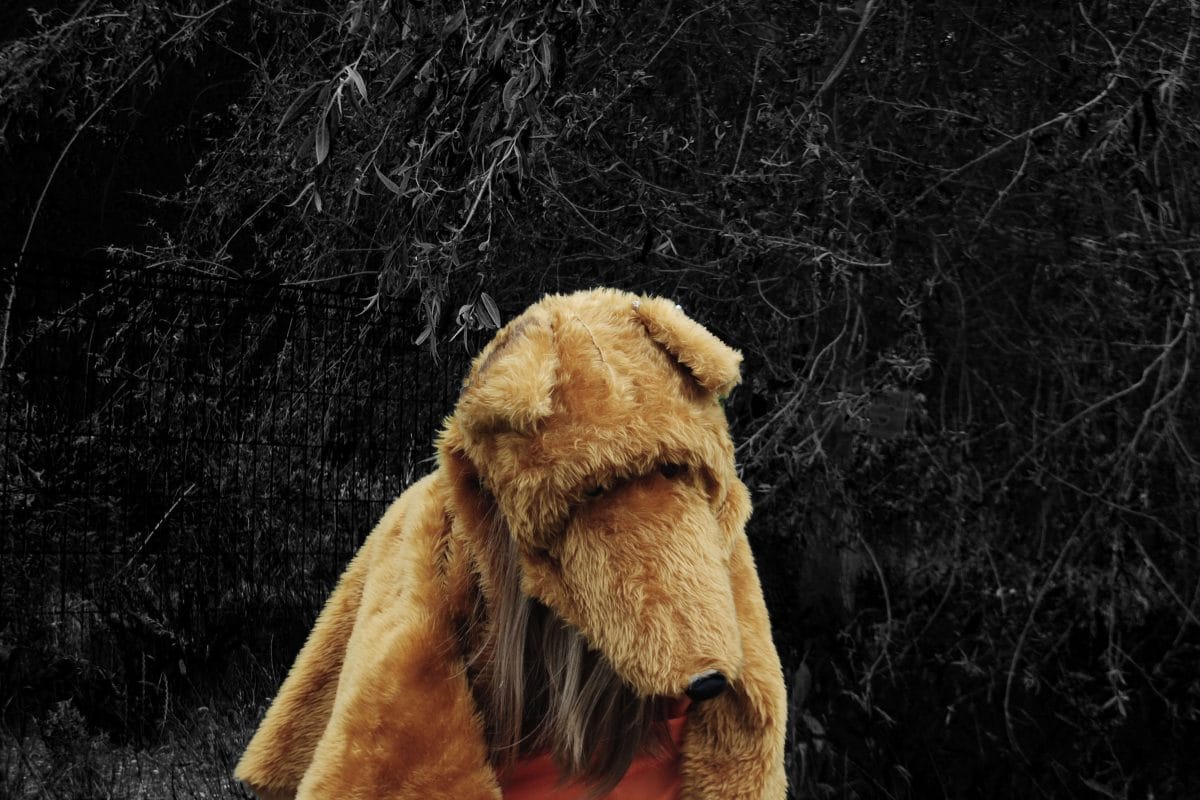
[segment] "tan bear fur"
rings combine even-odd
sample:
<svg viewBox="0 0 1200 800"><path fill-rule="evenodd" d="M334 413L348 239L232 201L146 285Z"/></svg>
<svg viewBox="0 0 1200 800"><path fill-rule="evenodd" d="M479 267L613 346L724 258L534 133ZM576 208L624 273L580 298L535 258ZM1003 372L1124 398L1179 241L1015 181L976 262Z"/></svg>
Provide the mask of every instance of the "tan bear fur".
<svg viewBox="0 0 1200 800"><path fill-rule="evenodd" d="M384 515L344 574L235 772L263 798L417 800L491 800L502 797L497 776L489 765L483 720L468 683L461 624L473 595L492 596L494 577L481 543L499 517L518 547L522 589L579 630L641 696L680 696L692 675L715 668L731 678L729 691L690 710L683 743L683 797L687 800L779 800L785 796L783 753L786 707L781 670L744 527L750 512L749 495L737 476L727 424L718 399L739 381L740 356L668 301L605 289L545 298L505 327L476 359L456 409L439 437L439 468L404 492Z"/></svg>

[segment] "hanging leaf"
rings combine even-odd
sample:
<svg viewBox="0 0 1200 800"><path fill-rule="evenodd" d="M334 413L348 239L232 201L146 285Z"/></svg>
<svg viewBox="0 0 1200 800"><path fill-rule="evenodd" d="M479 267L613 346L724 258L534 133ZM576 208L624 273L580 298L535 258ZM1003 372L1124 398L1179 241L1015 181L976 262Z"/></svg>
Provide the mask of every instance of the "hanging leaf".
<svg viewBox="0 0 1200 800"><path fill-rule="evenodd" d="M294 120L306 109L325 82L318 81L311 84L299 93L286 110L277 125L276 132L282 131L284 127Z"/></svg>
<svg viewBox="0 0 1200 800"><path fill-rule="evenodd" d="M364 11L362 2L355 2L350 5L351 15L348 33L352 35L358 32L362 27L364 20Z"/></svg>
<svg viewBox="0 0 1200 800"><path fill-rule="evenodd" d="M535 90L541 81L542 72L537 63L534 63L531 67L529 84L523 90L520 96L523 98Z"/></svg>
<svg viewBox="0 0 1200 800"><path fill-rule="evenodd" d="M386 188L394 194L398 196L402 195L401 187L379 170L377 164L374 168L377 176Z"/></svg>
<svg viewBox="0 0 1200 800"><path fill-rule="evenodd" d="M330 107L327 115L329 131L329 136L330 142L337 138L342 115L342 111L340 104L336 103Z"/></svg>
<svg viewBox="0 0 1200 800"><path fill-rule="evenodd" d="M365 82L360 73L351 66L347 66L345 69L348 76L363 101L367 102L367 92Z"/></svg>
<svg viewBox="0 0 1200 800"><path fill-rule="evenodd" d="M324 81L316 100L316 105L321 109L323 114L327 114L332 103L334 88L334 81Z"/></svg>
<svg viewBox="0 0 1200 800"><path fill-rule="evenodd" d="M424 53L418 53L401 67L395 76L383 92L382 96L390 95L393 90L404 83L417 69L424 66L425 60L429 57Z"/></svg>
<svg viewBox="0 0 1200 800"><path fill-rule="evenodd" d="M461 28L466 19L466 13L465 8L460 7L458 11L447 19L440 34L440 38L445 38Z"/></svg>
<svg viewBox="0 0 1200 800"><path fill-rule="evenodd" d="M323 163L328 155L330 147L330 135L327 116L323 115L319 121L315 133L315 154L317 166Z"/></svg>
<svg viewBox="0 0 1200 800"><path fill-rule="evenodd" d="M502 100L505 110L511 113L521 93L521 87L524 81L524 73L518 73L509 78L502 91Z"/></svg>
<svg viewBox="0 0 1200 800"><path fill-rule="evenodd" d="M495 302L487 292L481 292L480 297L481 304L486 312L489 322L492 328L497 328L501 327L501 319L500 314Z"/></svg>
<svg viewBox="0 0 1200 800"><path fill-rule="evenodd" d="M509 29L507 26L498 30L488 52L490 60L494 62L498 61L509 38Z"/></svg>
<svg viewBox="0 0 1200 800"><path fill-rule="evenodd" d="M417 76L418 82L427 83L435 79L437 71L437 62L433 59L429 59L423 66Z"/></svg>
<svg viewBox="0 0 1200 800"><path fill-rule="evenodd" d="M408 40L415 24L416 24L415 13L413 5L409 4L405 11L405 16L401 31L401 36L402 40Z"/></svg>
<svg viewBox="0 0 1200 800"><path fill-rule="evenodd" d="M794 672L790 702L790 706L793 712L803 707L811 690L812 684L811 671L806 663L802 662Z"/></svg>
<svg viewBox="0 0 1200 800"><path fill-rule="evenodd" d="M492 110L493 99L489 98L482 103L478 112L470 128L466 139L473 144L477 143L484 131L489 115Z"/></svg>
<svg viewBox="0 0 1200 800"><path fill-rule="evenodd" d="M323 211L323 201L320 195L319 191L314 188L313 193L313 197L314 203L316 208L319 213Z"/></svg>

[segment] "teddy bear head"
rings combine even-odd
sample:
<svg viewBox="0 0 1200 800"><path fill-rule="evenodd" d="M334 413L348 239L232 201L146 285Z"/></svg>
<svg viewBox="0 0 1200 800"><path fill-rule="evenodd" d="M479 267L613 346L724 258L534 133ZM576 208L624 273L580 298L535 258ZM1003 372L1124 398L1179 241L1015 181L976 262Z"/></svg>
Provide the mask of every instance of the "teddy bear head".
<svg viewBox="0 0 1200 800"><path fill-rule="evenodd" d="M732 443L720 399L738 382L741 357L669 301L605 289L546 298L507 325L477 358L440 442L442 462L451 476L458 514L466 520L485 594L498 591L502 577L489 564L487 537L506 537L519 565L520 589L577 629L639 695L705 696L736 680L742 661L742 645L728 567L735 536L741 533L750 510L747 492L735 473Z"/></svg>

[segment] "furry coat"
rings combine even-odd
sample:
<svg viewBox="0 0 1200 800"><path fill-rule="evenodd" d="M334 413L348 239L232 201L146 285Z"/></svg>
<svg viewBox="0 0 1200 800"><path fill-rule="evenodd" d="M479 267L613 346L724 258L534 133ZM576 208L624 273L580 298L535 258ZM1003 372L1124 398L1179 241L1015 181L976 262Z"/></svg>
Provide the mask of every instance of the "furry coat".
<svg viewBox="0 0 1200 800"><path fill-rule="evenodd" d="M489 722L468 667L477 643L463 641L468 619L493 609L501 581L487 537L505 537L519 564L519 588L571 626L633 692L640 696L679 697L701 677L720 674L729 689L691 708L686 722L680 769L685 800L781 800L785 795L783 753L786 707L783 678L744 526L750 513L749 493L738 478L721 400L739 380L740 356L667 300L604 289L545 298L503 328L475 360L457 405L438 438L438 469L410 487L392 504L350 563L236 769L236 775L263 798L378 798L382 800L498 800L503 794L487 739Z"/></svg>

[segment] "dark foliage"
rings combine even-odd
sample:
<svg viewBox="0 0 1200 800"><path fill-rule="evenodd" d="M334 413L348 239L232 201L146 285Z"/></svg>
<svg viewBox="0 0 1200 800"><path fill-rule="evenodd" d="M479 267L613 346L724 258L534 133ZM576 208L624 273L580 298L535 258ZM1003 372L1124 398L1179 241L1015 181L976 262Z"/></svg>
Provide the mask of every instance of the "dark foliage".
<svg viewBox="0 0 1200 800"><path fill-rule="evenodd" d="M115 693L146 718L75 719L57 703L90 674L128 674L67 637L49 638L31 669L70 662L35 711L44 728L78 724L125 734L163 715L164 697L201 674L244 677L236 702L261 702L292 652L265 655L261 626L315 605L338 569L297 558L275 535L338 560L369 524L356 517L316 532L283 494L326 470L371 484L353 496L376 502L410 476L370 448L383 442L401 458L428 453L429 423L393 420L385 405L444 369L537 295L602 283L669 295L746 354L746 382L727 404L757 507L751 530L793 692L791 771L798 796L1183 796L1199 792L1200 703L1200 408L1192 361L1197 355L1200 6L1191 0L968 4L957 0L778 3L407 3L360 0L329 6L268 0L206 5L175 0L15 13L0 60L0 211L8 221L0 242L13 252L0 309L6 442L0 468L7 499L3 548L25 578L5 584L4 652L28 652L42 608L75 604L104 620L103 647L152 654L149 668ZM49 301L44 254L110 246L103 292L80 284ZM254 458L234 482L217 477L242 460L216 433L253 436L267 418L296 430L288 463ZM319 414L288 408L287 382L325 382L338 401ZM203 558L171 574L152 534L158 520ZM146 492L136 520L112 521L117 481ZM317 287L361 317L281 311L284 300L308 309ZM230 583L246 552L271 553L254 590ZM127 462L79 446L79 435L124 436ZM73 552L106 553L99 582L72 568ZM335 343L361 336L381 355L361 360ZM167 594L148 600L140 582L150 569ZM387 360L420 345L420 369ZM199 375L238 390L199 390ZM51 553L60 571L29 571ZM246 533L271 544L238 550ZM168 430L196 446L174 451ZM247 679L247 662L271 665ZM291 355L307 340L311 361Z"/></svg>

